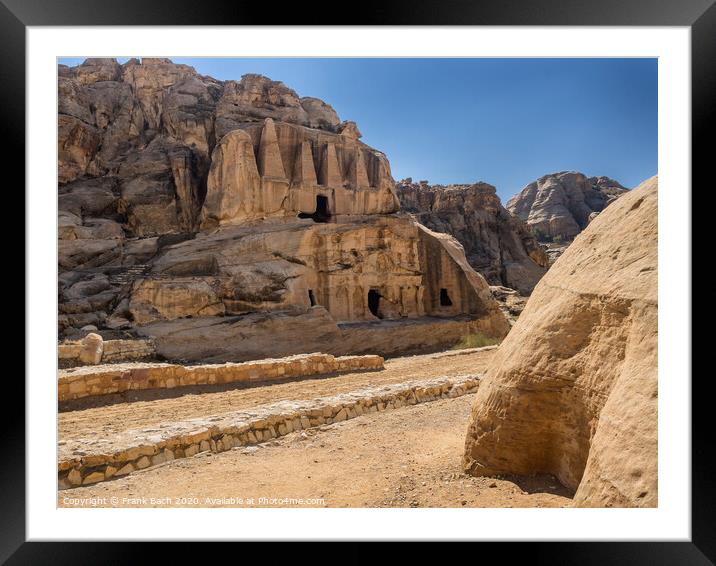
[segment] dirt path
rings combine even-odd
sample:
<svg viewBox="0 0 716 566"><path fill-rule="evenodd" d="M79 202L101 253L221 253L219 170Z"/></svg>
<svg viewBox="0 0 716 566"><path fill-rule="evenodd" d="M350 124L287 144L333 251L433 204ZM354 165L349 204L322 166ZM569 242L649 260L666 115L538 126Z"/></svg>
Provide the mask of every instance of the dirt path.
<svg viewBox="0 0 716 566"><path fill-rule="evenodd" d="M140 428L159 423L228 412L283 400L308 399L350 391L368 386L448 375L473 374L482 372L493 355L495 350L487 350L468 354L448 353L406 357L387 360L383 371L354 373L268 384L264 386L247 388L235 385L211 386L200 386L157 391L133 392L123 402L100 406L93 406L109 401L104 399L89 400L75 404L80 410L58 413L59 442L73 438L111 434L132 428Z"/></svg>
<svg viewBox="0 0 716 566"><path fill-rule="evenodd" d="M97 506L226 506L289 507L293 506L330 507L556 507L570 505L569 493L553 478L545 476L514 482L507 479L475 478L462 474L460 465L468 417L474 394L458 398L442 400L364 416L332 425L291 434L263 445L216 454L207 453L131 474L121 479L59 492L58 506L90 506L78 503L79 498L105 498L94 501ZM446 373L446 364L475 366L475 359L446 358L433 370ZM398 363L409 366L411 362L404 359L385 371L395 370ZM425 375L426 365L423 359L420 374ZM299 384L305 396L305 382ZM306 501L279 501L284 498ZM312 382L318 389L322 382Z"/></svg>

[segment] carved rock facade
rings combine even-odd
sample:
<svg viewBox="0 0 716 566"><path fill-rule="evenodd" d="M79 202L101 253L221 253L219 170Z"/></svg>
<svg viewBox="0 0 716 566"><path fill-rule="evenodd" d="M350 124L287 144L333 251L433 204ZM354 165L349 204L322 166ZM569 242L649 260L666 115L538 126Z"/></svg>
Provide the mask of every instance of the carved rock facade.
<svg viewBox="0 0 716 566"><path fill-rule="evenodd" d="M362 142L355 122L342 122L330 106L315 98L301 98L284 84L256 75L245 75L242 80L221 82L164 59L132 60L123 65L108 59L93 59L75 68L60 67L59 142L59 255L60 335L76 339L85 325L94 325L105 338L152 337L159 355L172 359L241 360L314 351L341 354L372 348L375 353L391 353L454 343L462 333L477 329L492 336L503 336L509 328L484 279L470 268L456 240L430 231L400 211L387 157Z"/></svg>

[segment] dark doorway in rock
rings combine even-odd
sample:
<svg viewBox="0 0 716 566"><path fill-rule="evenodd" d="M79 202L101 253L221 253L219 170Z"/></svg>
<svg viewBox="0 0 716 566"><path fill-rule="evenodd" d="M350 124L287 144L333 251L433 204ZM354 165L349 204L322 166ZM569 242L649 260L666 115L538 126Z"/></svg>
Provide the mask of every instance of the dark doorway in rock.
<svg viewBox="0 0 716 566"><path fill-rule="evenodd" d="M452 302L449 296L447 289L443 288L441 288L440 293L440 305L443 306L452 306Z"/></svg>
<svg viewBox="0 0 716 566"><path fill-rule="evenodd" d="M302 212L298 214L298 218L311 218L315 222L320 223L324 223L328 222L330 218L330 214L328 206L328 197L321 195L317 195L316 200L316 209L314 213L308 213Z"/></svg>
<svg viewBox="0 0 716 566"><path fill-rule="evenodd" d="M313 290L309 289L308 292L308 294L311 308L312 307L316 305L316 303L315 296Z"/></svg>
<svg viewBox="0 0 716 566"><path fill-rule="evenodd" d="M319 222L326 222L330 219L330 214L328 208L328 197L321 195L317 195L316 211L314 217L314 221Z"/></svg>
<svg viewBox="0 0 716 566"><path fill-rule="evenodd" d="M381 297L377 290L371 289L368 293L368 307L371 313L378 318L382 318L382 317L379 311L379 305Z"/></svg>

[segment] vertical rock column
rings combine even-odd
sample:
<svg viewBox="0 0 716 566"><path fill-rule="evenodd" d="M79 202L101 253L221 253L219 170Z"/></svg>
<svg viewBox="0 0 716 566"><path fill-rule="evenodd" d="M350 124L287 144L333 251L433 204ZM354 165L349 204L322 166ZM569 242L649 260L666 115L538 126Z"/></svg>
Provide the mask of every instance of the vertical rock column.
<svg viewBox="0 0 716 566"><path fill-rule="evenodd" d="M207 192L202 211L202 228L208 228L221 224L238 223L255 215L255 203L260 202L261 182L256 163L252 140L248 133L241 130L234 130L223 137L212 153L212 161L207 182Z"/></svg>
<svg viewBox="0 0 716 566"><path fill-rule="evenodd" d="M259 203L260 208L258 211L270 214L280 212L288 196L289 182L286 175L281 156L275 125L272 119L266 118L262 129L258 155L258 163L261 176L261 191Z"/></svg>

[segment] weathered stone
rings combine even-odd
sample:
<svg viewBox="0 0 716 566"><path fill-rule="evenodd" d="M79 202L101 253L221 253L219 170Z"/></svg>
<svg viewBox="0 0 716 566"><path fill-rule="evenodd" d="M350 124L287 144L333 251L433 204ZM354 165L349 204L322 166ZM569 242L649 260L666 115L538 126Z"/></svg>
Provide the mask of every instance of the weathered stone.
<svg viewBox="0 0 716 566"><path fill-rule="evenodd" d="M81 485L82 479L81 473L77 469L73 468L70 471L67 477L68 480L71 485L76 486Z"/></svg>
<svg viewBox="0 0 716 566"><path fill-rule="evenodd" d="M81 342L81 349L79 355L79 359L81 363L95 365L101 362L103 350L103 340L101 336L94 333L89 333Z"/></svg>
<svg viewBox="0 0 716 566"><path fill-rule="evenodd" d="M657 503L657 178L653 177L619 198L590 223L538 284L522 315L496 354L475 399L466 442L464 468L474 475L551 473L575 492L574 504L580 506L656 507Z"/></svg>
<svg viewBox="0 0 716 566"><path fill-rule="evenodd" d="M126 475L130 473L135 469L132 463L130 462L121 467L115 474L117 476L121 476Z"/></svg>
<svg viewBox="0 0 716 566"><path fill-rule="evenodd" d="M100 482L105 480L105 474L102 472L95 471L86 476L82 481L82 485L88 485Z"/></svg>
<svg viewBox="0 0 716 566"><path fill-rule="evenodd" d="M152 466L161 464L165 462L166 461L166 457L164 453L163 452L159 452L151 457L151 464Z"/></svg>
<svg viewBox="0 0 716 566"><path fill-rule="evenodd" d="M484 281L469 266L458 243L431 232L398 211L399 203L387 156L361 142L357 125L341 121L330 106L314 98L301 98L287 86L259 75L245 75L241 81L219 81L199 74L190 67L148 58L119 65L115 59L64 69L59 80L59 202L60 332L70 340L87 323L105 333L119 331L155 338L156 354L169 359L236 361L294 354L320 348L336 354L366 352L383 344L401 352L453 343L473 325L490 336L501 339L509 328ZM203 376L194 383L221 383L222 376ZM440 327L428 332L416 322ZM387 342L381 333L398 337ZM374 321L376 329L359 325ZM142 388L135 382L128 389Z"/></svg>
<svg viewBox="0 0 716 566"><path fill-rule="evenodd" d="M449 378L439 378L426 381L404 382L352 392L348 397L344 394L304 401L284 401L253 409L248 413L240 411L212 417L194 419L173 423L158 434L155 428L144 431L129 431L114 439L102 439L100 443L114 454L112 467L108 466L104 476L119 468L113 475L119 476L133 471L134 467L126 460L142 452L154 456L143 455L136 463L137 470L153 465L158 465L176 458L190 457L205 449L219 452L230 449L233 445L250 444L269 441L277 435L273 423L278 423L282 434L287 422L292 422L295 430L300 430L303 422L307 428L358 417L357 407L366 406L365 412L375 412L374 398L382 398L383 410L403 406L405 400L417 391L432 388L453 392L456 397L478 387L479 378L475 376L453 376ZM62 445L58 471L61 479L64 470L69 469L73 461L67 454L79 451L80 446ZM175 447L189 438L205 437L200 444L192 444L184 449L176 447L172 452L167 446ZM338 415L336 419L311 418L310 415L321 414L325 409ZM99 461L106 456L101 454L86 454L88 461ZM237 442L231 442L232 435L240 430L244 431ZM127 447L130 442L137 442L139 446ZM117 441L122 447L111 448ZM72 485L68 477L67 484Z"/></svg>
<svg viewBox="0 0 716 566"><path fill-rule="evenodd" d="M526 224L513 216L502 206L494 186L480 182L469 185L439 185L417 184L407 179L397 183L396 189L403 210L413 213L420 222L432 230L452 235L463 245L468 263L492 285L502 285L519 290L524 295L529 295L548 267L548 259L543 249L530 232Z"/></svg>
<svg viewBox="0 0 716 566"><path fill-rule="evenodd" d="M245 380L247 375L258 381L289 377L299 377L328 372L383 369L383 358L375 355L335 357L331 355L316 353L289 357L282 359L268 359L250 363L189 366L161 363L131 363L61 370L58 379L58 396L60 401L88 396L109 394L129 389L172 388L179 385L189 385L197 383L228 383ZM186 443L193 443L210 438L203 432L186 438ZM142 454L136 453L131 460Z"/></svg>
<svg viewBox="0 0 716 566"><path fill-rule="evenodd" d="M593 213L602 211L606 206L625 193L627 189L617 182L606 177L593 177L587 178L584 174L576 172L561 172L544 176L528 185L507 202L507 209L513 214L526 222L538 239L550 241L555 238L563 240L571 240L588 225Z"/></svg>

